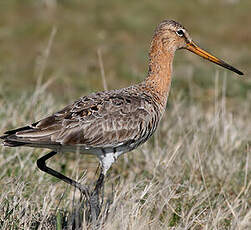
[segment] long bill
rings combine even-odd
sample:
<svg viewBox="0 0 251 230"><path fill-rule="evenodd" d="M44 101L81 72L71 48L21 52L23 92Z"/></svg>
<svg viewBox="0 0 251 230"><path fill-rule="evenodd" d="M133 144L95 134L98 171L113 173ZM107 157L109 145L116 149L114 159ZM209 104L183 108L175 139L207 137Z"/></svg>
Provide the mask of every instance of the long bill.
<svg viewBox="0 0 251 230"><path fill-rule="evenodd" d="M218 58L214 56L202 49L193 42L188 42L186 47L185 48L190 51L210 61L214 63L230 70L240 75L243 75L243 72L242 72L230 65Z"/></svg>

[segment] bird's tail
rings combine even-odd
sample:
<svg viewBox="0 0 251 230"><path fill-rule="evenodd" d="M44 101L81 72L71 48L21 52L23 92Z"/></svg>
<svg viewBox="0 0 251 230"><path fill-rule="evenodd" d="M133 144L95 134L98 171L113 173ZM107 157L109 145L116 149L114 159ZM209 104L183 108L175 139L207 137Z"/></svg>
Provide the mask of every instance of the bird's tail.
<svg viewBox="0 0 251 230"><path fill-rule="evenodd" d="M27 144L23 139L23 141L15 135L19 132L28 131L26 130L31 130L33 129L29 126L24 126L26 127L17 128L19 129L10 130L4 133L4 135L0 136L0 139L3 139L3 143L1 143L5 146L12 147L22 146Z"/></svg>

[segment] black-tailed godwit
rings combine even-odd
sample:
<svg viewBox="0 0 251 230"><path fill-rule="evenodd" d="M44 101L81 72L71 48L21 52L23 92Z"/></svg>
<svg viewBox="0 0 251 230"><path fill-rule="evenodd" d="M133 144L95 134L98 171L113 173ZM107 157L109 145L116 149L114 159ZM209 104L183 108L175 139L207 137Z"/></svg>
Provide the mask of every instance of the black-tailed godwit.
<svg viewBox="0 0 251 230"><path fill-rule="evenodd" d="M101 162L102 168L95 190L98 190L103 183L104 177L111 166L120 155L134 149L146 141L153 134L157 127L165 110L167 100L170 89L172 76L172 65L175 51L179 49L186 49L212 62L228 69L240 75L244 74L235 68L198 47L192 40L186 29L178 23L172 20L165 20L157 26L151 43L149 55L149 67L146 79L140 83L126 88L95 93L83 97L59 111L45 118L30 125L5 132L2 137L4 145L10 147L25 146L51 149L52 151L38 160L37 165L41 170L50 174L76 187L86 194L86 187L77 182L46 166L46 160L60 152L72 152L79 151L84 154L92 154L97 156Z"/></svg>

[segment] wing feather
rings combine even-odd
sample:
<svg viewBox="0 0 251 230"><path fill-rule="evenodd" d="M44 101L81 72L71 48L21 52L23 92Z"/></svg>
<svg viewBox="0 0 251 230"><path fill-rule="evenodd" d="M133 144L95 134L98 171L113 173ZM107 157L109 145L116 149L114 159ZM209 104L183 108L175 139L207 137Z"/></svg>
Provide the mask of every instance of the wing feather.
<svg viewBox="0 0 251 230"><path fill-rule="evenodd" d="M82 145L91 148L110 146L116 146L129 141L141 139L146 132L146 127L152 122L153 116L156 120L156 112L154 115L153 103L149 103L149 97L145 100L146 95L137 95L137 91L131 94L130 90L123 89L125 91L118 91L118 90L102 92L86 96L77 101L58 112L27 127L18 129L14 132L10 131L6 133L5 142L12 142L16 144L20 142L32 146L35 144L43 145L68 145L72 146L77 145Z"/></svg>

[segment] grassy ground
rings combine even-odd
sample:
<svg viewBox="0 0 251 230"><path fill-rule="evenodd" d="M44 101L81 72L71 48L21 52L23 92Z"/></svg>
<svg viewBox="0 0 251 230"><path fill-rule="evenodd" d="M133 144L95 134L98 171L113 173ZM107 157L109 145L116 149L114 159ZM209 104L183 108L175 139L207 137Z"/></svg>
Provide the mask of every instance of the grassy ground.
<svg viewBox="0 0 251 230"><path fill-rule="evenodd" d="M165 18L172 18L181 22L190 32L193 38L203 47L242 70L246 74L246 78L240 79L233 74L203 61L192 54L181 51L177 53L174 65L174 81L165 116L155 136L148 142L138 149L121 157L110 171L106 182L105 193L106 201L113 194L113 199L107 219L102 228L108 229L248 229L251 223L250 171L251 101L250 61L251 30L246 23L251 20L250 10L251 6L250 1L225 0L169 1L114 1L49 1L24 1L13 0L0 2L0 132L32 122L60 109L67 103L89 92L103 89L97 53L97 49L101 51L107 84L109 89L121 87L143 80L146 72L148 46L155 25ZM0 229L15 229L40 228L50 229L49 224L59 229L70 224L77 215L74 211L78 203L79 195L66 185L44 174L36 168L36 159L47 151L22 148L13 149L0 147ZM82 178L83 182L92 183L97 165L96 159L70 153L62 156L57 156L49 163L52 167L75 178ZM83 222L83 230L87 226Z"/></svg>

